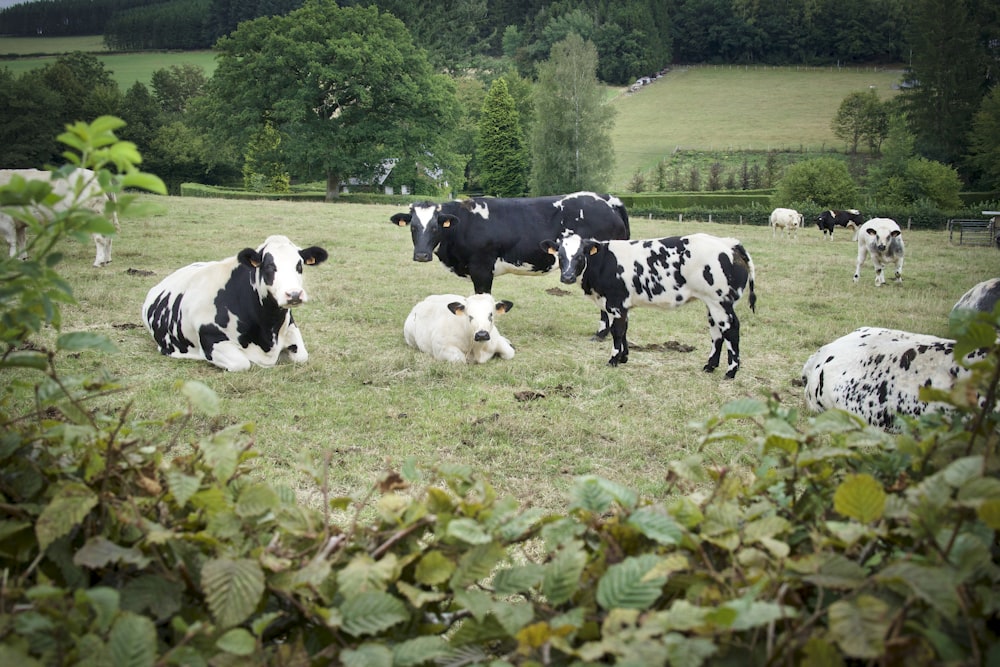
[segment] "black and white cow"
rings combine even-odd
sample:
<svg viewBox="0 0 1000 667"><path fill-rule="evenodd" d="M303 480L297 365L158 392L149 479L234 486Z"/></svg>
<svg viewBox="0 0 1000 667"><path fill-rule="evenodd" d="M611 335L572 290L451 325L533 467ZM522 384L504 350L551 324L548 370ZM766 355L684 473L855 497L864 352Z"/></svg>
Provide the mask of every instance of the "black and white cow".
<svg viewBox="0 0 1000 667"><path fill-rule="evenodd" d="M298 363L306 361L308 356L300 331L295 323L290 309L307 302L308 296L303 284L303 266L322 264L328 257L327 251L317 246L301 249L284 236L269 236L257 249L246 248L233 257L217 261L194 263L172 273L149 291L142 308L143 318L161 353L176 358L204 359L228 371L248 370L253 363L265 367L273 366L283 357Z"/></svg>
<svg viewBox="0 0 1000 667"><path fill-rule="evenodd" d="M543 241L558 238L565 230L572 230L584 237L604 240L629 238L629 222L625 207L617 197L589 192L580 192L567 195L527 198L473 198L436 204L428 202L412 204L409 211L391 216L392 224L410 226L414 249L413 261L430 262L435 251L440 261L458 276L471 278L475 293L492 293L493 277L509 273L528 275L542 275L554 267L554 259L539 246Z"/></svg>
<svg viewBox="0 0 1000 667"><path fill-rule="evenodd" d="M887 218L872 218L856 230L854 238L858 244L858 252L853 280L856 284L860 277L861 267L867 258L871 257L875 270L876 277L875 282L878 287L885 284L884 267L891 265L895 266L895 282L902 282L902 270L905 250L900 227L894 220Z"/></svg>
<svg viewBox="0 0 1000 667"><path fill-rule="evenodd" d="M817 225L824 235L832 240L833 233L835 226L839 226L847 228L856 228L860 226L864 223L864 218L858 210L854 209L846 210L824 210L816 219Z"/></svg>
<svg viewBox="0 0 1000 667"><path fill-rule="evenodd" d="M993 278L979 283L967 291L956 303L953 307L953 312L959 310L973 310L991 313L1000 299L1000 278Z"/></svg>
<svg viewBox="0 0 1000 667"><path fill-rule="evenodd" d="M957 363L953 354L955 341L934 336L882 328L862 327L820 348L806 362L802 371L806 402L809 408L816 412L836 408L856 414L873 426L892 432L900 430L895 418L899 414L917 416L926 412L946 409L945 404L924 402L918 397L921 386L945 390L951 389L957 379L967 376L969 371ZM982 358L987 351L979 350L967 356L970 361Z"/></svg>
<svg viewBox="0 0 1000 667"><path fill-rule="evenodd" d="M727 378L733 378L739 367L739 321L734 306L748 287L750 310L755 310L755 270L751 257L737 239L717 237L702 233L661 239L600 241L582 238L577 234L567 233L557 239L543 242L542 248L558 257L562 283L573 284L580 276L582 288L608 318L613 339L613 354L608 363L613 366L628 362L627 326L629 309L635 306L678 307L696 298L707 306L713 350L703 370L710 373L719 366L723 344L728 352Z"/></svg>

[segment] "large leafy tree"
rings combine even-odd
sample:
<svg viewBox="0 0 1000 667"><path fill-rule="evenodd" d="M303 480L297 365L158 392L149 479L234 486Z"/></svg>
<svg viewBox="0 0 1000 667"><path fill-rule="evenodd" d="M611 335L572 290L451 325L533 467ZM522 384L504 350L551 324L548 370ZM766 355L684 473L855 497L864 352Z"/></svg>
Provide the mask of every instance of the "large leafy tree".
<svg viewBox="0 0 1000 667"><path fill-rule="evenodd" d="M973 125L969 140L970 150L969 163L976 172L985 187L991 189L1000 189L1000 86L995 86L982 102L973 120Z"/></svg>
<svg viewBox="0 0 1000 667"><path fill-rule="evenodd" d="M428 169L440 168L448 134L456 122L454 89L447 77L434 73L423 50L417 48L401 21L372 7L339 7L333 2L310 0L299 9L284 16L261 18L240 24L237 30L218 42L218 65L209 88L210 108L206 118L226 140L243 146L269 122L281 135L280 146L292 178L327 178L327 199L337 197L341 182L349 177L373 178L389 159L418 155Z"/></svg>
<svg viewBox="0 0 1000 667"><path fill-rule="evenodd" d="M613 110L604 103L603 92L596 79L597 53L594 45L574 33L553 46L551 58L539 66L535 108L536 117L532 135L532 160L531 191L536 195L557 194L579 190L601 190L605 188L615 158L609 132L614 121Z"/></svg>
<svg viewBox="0 0 1000 667"><path fill-rule="evenodd" d="M524 195L527 187L528 158L523 142L523 134L514 100L508 91L506 80L501 77L494 81L485 99L479 124L477 156L483 190L489 195L511 197Z"/></svg>
<svg viewBox="0 0 1000 667"><path fill-rule="evenodd" d="M836 208L847 208L856 206L857 188L844 162L835 158L823 157L803 161L790 166L786 170L784 175L777 185L773 200L776 206L807 204L814 206Z"/></svg>
<svg viewBox="0 0 1000 667"><path fill-rule="evenodd" d="M864 140L873 153L877 153L888 132L889 111L888 104L880 101L874 90L852 93L845 97L831 123L835 135L843 140L849 145L851 153L857 153L859 141Z"/></svg>

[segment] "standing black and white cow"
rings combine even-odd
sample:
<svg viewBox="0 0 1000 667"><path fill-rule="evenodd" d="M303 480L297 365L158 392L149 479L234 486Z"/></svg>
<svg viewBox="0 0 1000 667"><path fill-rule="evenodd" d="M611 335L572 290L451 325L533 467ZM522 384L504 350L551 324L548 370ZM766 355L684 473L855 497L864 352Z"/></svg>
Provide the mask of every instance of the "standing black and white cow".
<svg viewBox="0 0 1000 667"><path fill-rule="evenodd" d="M856 230L854 238L858 244L858 252L853 280L856 284L860 277L860 270L867 257L871 257L875 270L876 277L875 282L878 287L885 284L884 267L891 265L895 266L895 281L902 282L902 271L904 256L904 246L899 225L894 220L887 218L873 218Z"/></svg>
<svg viewBox="0 0 1000 667"><path fill-rule="evenodd" d="M608 318L613 339L613 354L608 363L613 366L628 362L627 326L629 309L635 306L678 307L693 299L701 300L707 307L713 350L703 370L710 373L719 366L723 344L728 354L726 378L734 378L740 364L739 343L739 322L734 306L748 287L750 310L755 310L755 270L751 257L737 239L717 237L702 233L661 239L600 241L582 238L577 234L568 233L557 239L543 242L542 248L558 257L562 283L572 284L581 276L581 287Z"/></svg>
<svg viewBox="0 0 1000 667"><path fill-rule="evenodd" d="M816 219L817 225L824 235L832 240L833 233L835 226L839 226L847 228L856 228L860 226L864 223L864 219L861 213L855 209L850 209L846 210L824 210Z"/></svg>
<svg viewBox="0 0 1000 667"><path fill-rule="evenodd" d="M327 250L315 246L300 250L285 236L269 236L257 249L246 248L233 257L217 261L194 263L174 272L149 291L142 308L143 318L161 353L176 358L204 359L228 371L248 370L253 363L265 367L273 366L284 357L293 362L305 362L309 356L290 309L307 302L308 296L303 284L303 266L322 264L328 257Z"/></svg>
<svg viewBox="0 0 1000 667"><path fill-rule="evenodd" d="M920 387L950 390L958 379L967 376L969 372L954 360L955 341L934 336L874 327L862 327L818 349L806 362L802 371L807 406L815 412L838 408L858 415L871 425L889 431L899 431L896 415L918 416L926 412L946 410L945 404L924 402L919 396ZM986 350L978 350L967 356L968 361L984 358Z"/></svg>

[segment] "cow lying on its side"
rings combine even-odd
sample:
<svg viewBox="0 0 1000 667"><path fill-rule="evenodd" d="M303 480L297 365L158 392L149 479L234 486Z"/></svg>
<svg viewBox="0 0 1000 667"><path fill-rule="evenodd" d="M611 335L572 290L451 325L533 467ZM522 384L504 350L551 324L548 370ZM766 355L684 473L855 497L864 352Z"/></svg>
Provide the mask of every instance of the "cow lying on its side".
<svg viewBox="0 0 1000 667"><path fill-rule="evenodd" d="M1000 300L1000 278L992 278L979 283L971 288L957 301L952 310L973 310L991 313L996 305Z"/></svg>
<svg viewBox="0 0 1000 667"><path fill-rule="evenodd" d="M484 363L495 356L505 359L513 358L515 351L509 341L499 333L494 323L494 315L508 312L514 305L509 301L495 301L490 294L479 294L467 297L450 294L429 296L414 306L404 323L403 332L405 342L438 360L465 363Z"/></svg>
<svg viewBox="0 0 1000 667"><path fill-rule="evenodd" d="M246 248L233 257L217 261L195 263L175 271L149 291L142 308L143 319L162 354L177 358L203 359L228 371L248 370L252 363L269 368L286 356L291 362L305 362L309 356L290 309L308 301L302 278L303 265L318 265L328 258L327 251L319 247L300 249L284 236L269 236L258 249Z"/></svg>
<svg viewBox="0 0 1000 667"><path fill-rule="evenodd" d="M854 237L858 244L858 253L853 280L856 284L860 277L860 270L867 257L871 256L876 274L875 285L880 286L885 285L884 267L895 264L895 280L900 283L904 257L904 246L899 225L894 220L887 218L873 218L856 230Z"/></svg>
<svg viewBox="0 0 1000 667"><path fill-rule="evenodd" d="M703 370L710 372L718 367L724 343L728 353L727 378L733 378L739 367L739 322L734 306L748 286L751 311L755 309L756 296L754 292L755 270L750 256L737 239L717 237L700 233L681 237L671 237L653 240L603 241L582 238L576 234L565 234L557 240L543 242L543 247L558 257L562 283L573 284L580 276L583 290L609 318L613 340L613 354L608 363L613 366L628 362L627 326L629 309L634 306L677 307L695 298L707 305L713 350Z"/></svg>
<svg viewBox="0 0 1000 667"><path fill-rule="evenodd" d="M955 341L934 336L881 328L862 327L820 348L807 361L802 370L807 406L815 411L839 408L856 414L872 425L888 431L897 431L896 414L915 416L944 408L942 404L924 402L918 397L921 386L949 390L958 378L968 375L968 371L956 362L953 355ZM981 359L986 352L982 350L969 354L968 360Z"/></svg>

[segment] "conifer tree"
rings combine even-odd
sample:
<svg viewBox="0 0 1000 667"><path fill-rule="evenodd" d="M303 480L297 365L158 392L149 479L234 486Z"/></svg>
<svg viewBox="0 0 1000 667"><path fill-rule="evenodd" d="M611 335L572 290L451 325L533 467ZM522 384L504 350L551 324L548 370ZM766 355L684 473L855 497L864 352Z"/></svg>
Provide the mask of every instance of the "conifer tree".
<svg viewBox="0 0 1000 667"><path fill-rule="evenodd" d="M493 82L484 102L478 128L477 149L481 183L486 194L495 196L512 197L524 195L527 188L528 157L523 142L523 136L518 113L515 107L515 101L509 92L506 80L501 77Z"/></svg>

